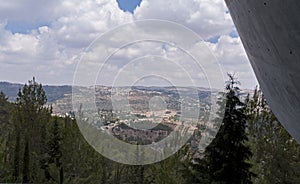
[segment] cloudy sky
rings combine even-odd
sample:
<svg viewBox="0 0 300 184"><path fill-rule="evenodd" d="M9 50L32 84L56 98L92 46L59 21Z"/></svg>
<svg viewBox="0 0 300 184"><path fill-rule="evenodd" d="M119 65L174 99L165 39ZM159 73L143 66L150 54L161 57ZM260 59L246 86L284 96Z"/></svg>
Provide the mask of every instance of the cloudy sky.
<svg viewBox="0 0 300 184"><path fill-rule="evenodd" d="M172 21L188 28L198 34L209 48L220 64L224 74L228 72L236 73L244 88L253 88L257 83L227 8L223 0L140 0L50 0L11 0L0 2L0 81L5 81L23 83L35 76L42 84L72 84L76 68L82 55L96 38L109 31L127 23L131 23L137 20L155 19ZM156 55L155 50L166 56L174 55L174 49L176 53L175 58L182 53L168 45L161 43L147 43L143 42L121 49L111 59L103 75L108 78L113 78L115 71L122 69L122 61L131 61L150 52ZM98 79L99 83L106 83Z"/></svg>

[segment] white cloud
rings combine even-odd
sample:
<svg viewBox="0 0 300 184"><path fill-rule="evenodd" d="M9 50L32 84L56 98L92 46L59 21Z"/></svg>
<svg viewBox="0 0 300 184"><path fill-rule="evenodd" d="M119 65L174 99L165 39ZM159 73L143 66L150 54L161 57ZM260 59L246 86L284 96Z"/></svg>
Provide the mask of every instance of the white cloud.
<svg viewBox="0 0 300 184"><path fill-rule="evenodd" d="M61 4L61 0L50 0L52 1L44 0L26 0L22 1L16 0L10 0L8 1L1 1L0 6L0 20L7 20L8 25L13 28L20 26L25 28L23 29L29 29L41 25L49 24L50 23L59 17L65 12L60 8Z"/></svg>
<svg viewBox="0 0 300 184"><path fill-rule="evenodd" d="M227 80L227 73L236 73L238 78L243 86L250 88L254 88L257 84L257 82L252 69L249 62L244 49L243 48L240 38L233 38L227 35L224 35L219 38L217 43L208 43L209 46L212 50L219 61L224 71L224 76Z"/></svg>
<svg viewBox="0 0 300 184"><path fill-rule="evenodd" d="M157 0L143 0L139 8L134 11L136 19L162 19L176 22L184 25L191 29L201 36L204 39L208 39L215 36L227 34L231 32L233 28L233 24L231 20L230 15L226 13L227 9L224 0L188 0L190 1L182 0L163 0L165 1Z"/></svg>
<svg viewBox="0 0 300 184"><path fill-rule="evenodd" d="M53 28L55 31L58 42L64 44L68 47L74 47L80 48L87 47L96 37L112 28L124 23L132 21L132 16L129 12L124 12L119 9L116 1L105 0L99 1L88 0L82 1L64 0L62 8L70 11L69 13L61 17L55 22L53 24Z"/></svg>
<svg viewBox="0 0 300 184"><path fill-rule="evenodd" d="M0 4L0 47L0 79L17 82L25 79L29 79L34 75L38 77L42 82L55 84L72 83L74 71L81 52L97 37L107 31L118 26L135 20L152 19L162 19L176 22L186 26L194 31L206 40L217 36L221 36L216 44L208 43L226 71L236 71L242 78L242 83L249 83L252 88L253 84L253 74L239 39L228 36L234 29L232 21L223 0L143 0L140 6L136 8L134 14L120 10L115 0L63 0L59 1L33 0L24 1L11 0ZM163 46L145 44L140 44L122 50L115 55L116 62L124 62L124 60L133 59L138 56L156 53L174 58L182 55L177 50L171 47L163 49ZM25 33L13 33L6 27L17 27L19 24L26 27L24 29L30 28L29 32ZM109 71L118 69L118 67L111 65ZM16 73L16 75L9 75L9 73ZM169 36L166 34L160 36Z"/></svg>
<svg viewBox="0 0 300 184"><path fill-rule="evenodd" d="M118 7L117 2L108 0L95 1L91 0L79 1L74 0L54 1L56 2L30 0L25 2L11 1L0 5L0 37L1 44L0 47L0 64L1 62L0 74L1 80L6 80L16 82L21 81L25 78L29 79L34 75L44 79L46 83L72 83L73 74L76 65L76 61L82 50L88 46L96 37L112 28L128 21L132 21L132 14L121 11ZM6 28L8 24L16 24L12 26L17 26L21 22L29 27L36 23L37 27L31 30L27 33L14 33ZM8 75L8 73L14 73L18 71L16 76ZM31 71L30 78L27 77ZM10 72L6 72L9 67Z"/></svg>
<svg viewBox="0 0 300 184"><path fill-rule="evenodd" d="M4 29L5 25L5 23L1 23L3 24L0 24L0 39L1 43L0 48L1 56L0 63L7 62L7 59L10 59L12 63L13 62L17 62L22 65L22 62L27 62L25 63L31 62L23 58L19 58L23 61L15 60L17 56L16 53L17 53L26 57L32 57L36 55L36 51L38 43L38 39L34 35L30 35L18 34L19 33L14 34Z"/></svg>

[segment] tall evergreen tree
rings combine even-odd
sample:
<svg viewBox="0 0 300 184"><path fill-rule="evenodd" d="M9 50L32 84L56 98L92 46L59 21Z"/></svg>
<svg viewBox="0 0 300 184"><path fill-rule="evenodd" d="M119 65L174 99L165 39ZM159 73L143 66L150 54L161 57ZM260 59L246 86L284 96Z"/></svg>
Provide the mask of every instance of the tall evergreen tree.
<svg viewBox="0 0 300 184"><path fill-rule="evenodd" d="M48 162L53 163L58 167L60 167L61 163L61 150L60 148L61 136L58 122L58 118L56 117L55 117L53 125L52 124L50 138L48 145L49 143L49 151L48 153L50 157L50 161Z"/></svg>
<svg viewBox="0 0 300 184"><path fill-rule="evenodd" d="M295 183L299 183L300 179L300 173L299 169L300 165L300 147L298 144L288 133L273 114L264 97L262 91L256 88L252 97L248 96L247 101L248 128L249 134L249 144L253 152L253 156L251 160L253 164L252 170L259 175L252 181L259 184L262 183L268 184L279 183L285 183L290 184Z"/></svg>
<svg viewBox="0 0 300 184"><path fill-rule="evenodd" d="M59 125L58 118L59 117L54 117L54 120L50 128L50 134L48 144L48 148L47 150L49 158L48 158L45 170L47 172L49 172L49 168L47 167L51 166L52 169L55 174L48 173L44 173L48 176L47 177L49 181L50 179L56 181L57 183L61 183L63 180L63 176L62 159L62 155L61 144L62 138Z"/></svg>
<svg viewBox="0 0 300 184"><path fill-rule="evenodd" d="M18 170L21 169L20 160L23 160L22 170L22 174L23 182L34 182L34 178L39 178L38 173L40 169L39 164L41 149L42 125L41 118L42 114L48 111L44 106L47 100L45 92L42 87L42 85L37 83L34 77L32 81L31 79L23 88L19 90L18 96L16 100L16 111L14 115L16 135L16 144L15 148L16 152L15 159L15 172L16 178L20 178ZM21 159L19 158L21 149L23 149L23 158Z"/></svg>
<svg viewBox="0 0 300 184"><path fill-rule="evenodd" d="M12 163L13 161L13 152L14 150L12 145L10 144L12 140L13 128L13 126L11 122L11 114L13 109L13 105L8 101L8 99L5 94L1 91L0 94L0 178L8 179L12 177L12 173L13 167Z"/></svg>
<svg viewBox="0 0 300 184"><path fill-rule="evenodd" d="M27 137L26 135L25 142L24 154L23 161L23 166L22 179L23 177L22 182L25 183L29 183L30 181L30 169L31 169L29 165L30 164L30 160L29 145L28 135Z"/></svg>
<svg viewBox="0 0 300 184"><path fill-rule="evenodd" d="M21 134L20 125L20 121L18 117L17 119L16 112L15 110L14 113L13 119L14 125L14 132L15 136L14 151L13 171L13 181L18 182L18 180L20 173L20 155L21 147L20 138Z"/></svg>
<svg viewBox="0 0 300 184"><path fill-rule="evenodd" d="M251 178L254 174L250 171L251 165L247 161L252 155L250 148L245 144L248 140L246 132L246 123L245 104L241 102L240 97L240 90L238 86L239 82L235 79L233 75L228 74L229 78L229 81L227 81L226 88L225 101L226 99L224 117L220 128L215 138L212 142L206 149L204 153L205 164L207 164L208 180L212 183L237 184L246 183L251 183Z"/></svg>

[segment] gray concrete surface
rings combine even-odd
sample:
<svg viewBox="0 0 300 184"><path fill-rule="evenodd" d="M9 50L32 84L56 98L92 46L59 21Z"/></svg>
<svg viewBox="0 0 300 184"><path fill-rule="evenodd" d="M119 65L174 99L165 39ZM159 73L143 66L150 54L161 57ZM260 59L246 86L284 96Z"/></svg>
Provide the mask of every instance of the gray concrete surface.
<svg viewBox="0 0 300 184"><path fill-rule="evenodd" d="M268 103L279 120L292 136L300 143L300 0L225 0L242 41L247 54Z"/></svg>

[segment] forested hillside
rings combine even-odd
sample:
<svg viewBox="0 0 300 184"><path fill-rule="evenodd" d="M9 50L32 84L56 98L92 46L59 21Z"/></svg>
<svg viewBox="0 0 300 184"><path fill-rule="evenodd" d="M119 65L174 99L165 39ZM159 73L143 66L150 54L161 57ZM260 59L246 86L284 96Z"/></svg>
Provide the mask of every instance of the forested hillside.
<svg viewBox="0 0 300 184"><path fill-rule="evenodd" d="M231 75L229 81L226 85L225 101L219 101L220 107L225 107L225 114L222 125L216 137L203 154L199 151L193 152L189 148L191 144L187 144L175 154L167 159L155 164L139 166L126 165L114 162L97 153L85 140L80 132L75 119L68 117L60 117L52 116L51 107L45 105L47 101L47 94L41 84L37 83L34 79L25 84L17 94L15 102L9 102L5 94L0 92L0 183L76 183L80 184L85 183L128 183L132 184L155 183L185 184L196 183L224 183L228 184L249 183L300 183L300 147L281 125L272 113L265 100L261 91L257 88L253 96L248 95L245 101L241 100L237 81Z"/></svg>

